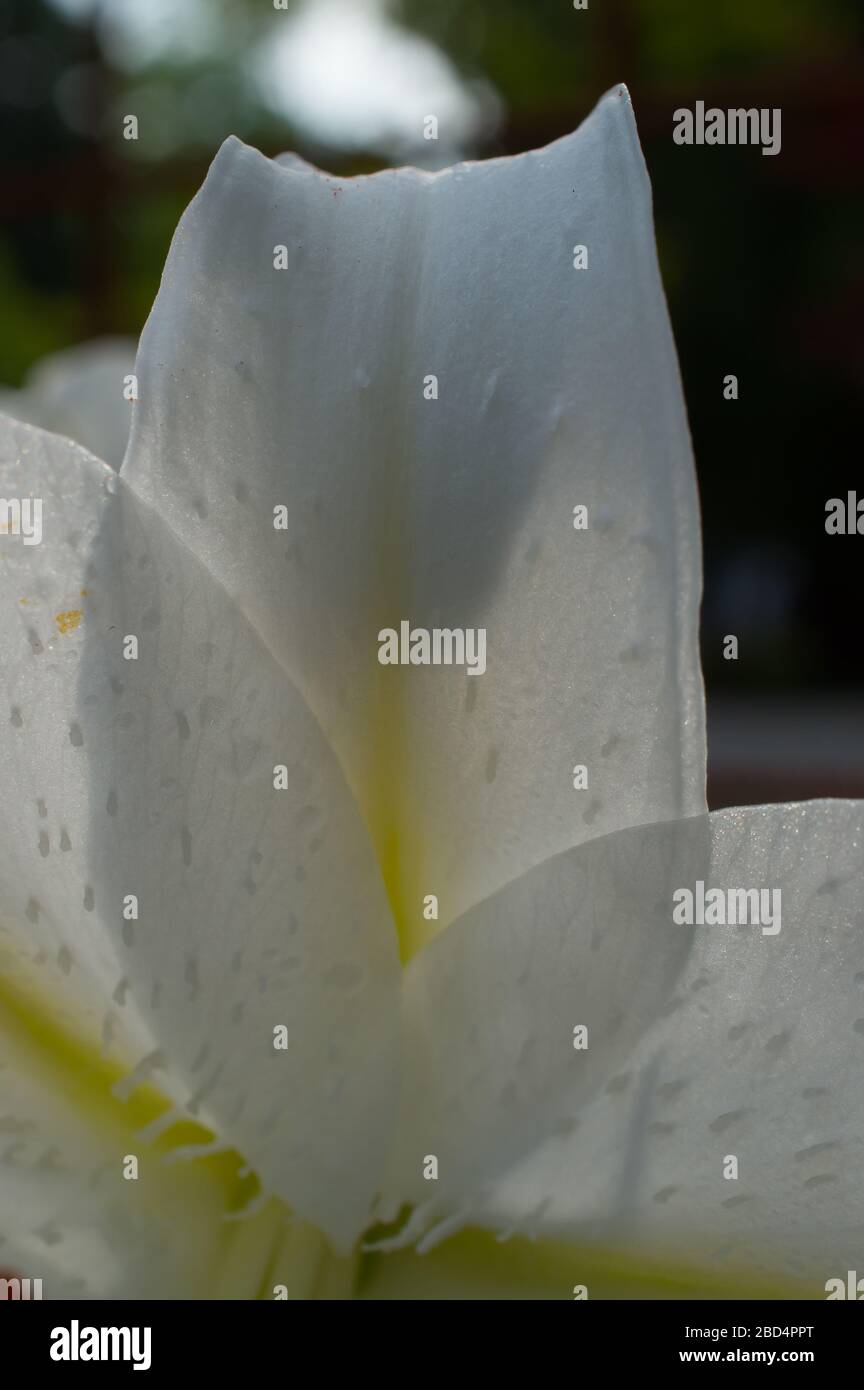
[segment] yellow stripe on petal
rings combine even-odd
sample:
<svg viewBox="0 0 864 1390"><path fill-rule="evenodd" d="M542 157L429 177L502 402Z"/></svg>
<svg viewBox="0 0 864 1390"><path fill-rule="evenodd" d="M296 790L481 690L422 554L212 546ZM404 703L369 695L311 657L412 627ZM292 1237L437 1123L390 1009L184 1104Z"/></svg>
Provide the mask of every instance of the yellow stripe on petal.
<svg viewBox="0 0 864 1390"><path fill-rule="evenodd" d="M212 1234L208 1245L215 1256L201 1272L201 1284L182 1290L191 1297L228 1296L223 1285L237 1287L239 1268L250 1263L247 1247L255 1229L252 1223L225 1221L226 1214L239 1213L256 1197L257 1179L246 1170L241 1154L229 1149L213 1152L214 1134L196 1121L183 1118L155 1129L155 1138L142 1135L144 1129L172 1111L171 1101L152 1084L142 1083L124 1100L114 1090L127 1074L121 1065L104 1057L95 1044L66 1030L57 1021L57 1014L46 1001L17 990L7 977L0 976L0 1037L3 1058L31 1101L34 1115L44 1107L44 1128L63 1152L65 1125L67 1140L76 1149L75 1131L86 1133L102 1167L114 1165L120 1180L125 1156L133 1153L138 1159L140 1179L120 1186L130 1202L135 1202L168 1242L177 1241L178 1268L186 1264L187 1244L197 1226L190 1216L188 1231L184 1228L183 1213L196 1211L199 1234L202 1214ZM282 1223L270 1218L270 1244L258 1260L257 1273L242 1296L255 1297ZM0 1227L9 1219L0 1206ZM129 1249L129 1259L134 1262L136 1251Z"/></svg>
<svg viewBox="0 0 864 1390"><path fill-rule="evenodd" d="M423 1256L410 1251L364 1257L356 1296L365 1299L431 1300L575 1300L577 1287L586 1286L589 1299L708 1300L741 1299L824 1299L824 1292L811 1285L742 1270L717 1272L692 1265L677 1257L665 1260L619 1250L516 1237L502 1243L487 1232L468 1229Z"/></svg>

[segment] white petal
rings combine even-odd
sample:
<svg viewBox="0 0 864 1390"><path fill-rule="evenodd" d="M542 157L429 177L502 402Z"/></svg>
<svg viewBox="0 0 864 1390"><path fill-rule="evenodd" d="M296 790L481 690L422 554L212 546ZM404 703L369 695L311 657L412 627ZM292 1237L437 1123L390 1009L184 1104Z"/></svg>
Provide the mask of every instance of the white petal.
<svg viewBox="0 0 864 1390"><path fill-rule="evenodd" d="M17 534L14 511L4 515L0 543L0 772L5 815L0 844L0 965L3 981L18 997L49 999L57 1026L75 1036L111 1040L125 1061L152 1048L152 1035L134 1009L121 1009L111 1000L123 973L113 946L101 925L102 902L97 902L89 845L89 767L76 708L82 632L90 602L87 554L94 543L117 478L109 468L66 439L2 417L0 421L0 497L23 508Z"/></svg>
<svg viewBox="0 0 864 1390"><path fill-rule="evenodd" d="M129 377L134 372L135 342L131 339L107 338L95 340L51 354L41 360L29 371L23 391L0 393L0 409L16 418L69 437L118 469L126 448L134 405L128 395L135 392Z"/></svg>
<svg viewBox="0 0 864 1390"><path fill-rule="evenodd" d="M5 680L4 793L18 817L2 848L3 915L21 955L22 940L54 953L61 970L78 969L94 995L138 1011L159 1052L142 1062L141 1079L166 1071L183 1079L183 1102L255 1166L264 1184L344 1245L362 1228L389 1138L396 1057L398 967L396 940L372 849L335 761L301 698L225 594L162 524L109 470L65 442L23 426L11 429L0 478L4 497L34 493L43 498L43 544L25 547L21 537L3 537L2 636ZM275 766L288 767L288 790L274 790ZM274 1028L287 1026L288 1050L274 1049ZM130 636L138 639L138 660L124 660Z"/></svg>
<svg viewBox="0 0 864 1390"><path fill-rule="evenodd" d="M25 388L18 389L5 387L0 390L0 414L11 417L22 422L38 424L39 409L38 404Z"/></svg>
<svg viewBox="0 0 864 1390"><path fill-rule="evenodd" d="M403 937L412 944L431 928L421 914L425 895L439 896L438 926L545 856L617 827L704 810L702 692L696 641L700 576L696 493L681 389L654 248L649 186L627 93L609 93L577 132L539 152L427 174L405 169L342 181L291 161L271 162L234 140L227 141L178 230L138 358L141 397L123 475L170 523L238 601L276 658L296 679L335 745L374 835ZM379 631L405 620L420 628L486 628L488 671L378 665ZM588 766L589 790L573 790L575 765ZM589 508L589 530L574 530L573 508ZM288 507L288 530L274 530L273 508ZM575 245L588 247L588 270L574 269ZM424 381L437 376L438 400L424 398ZM283 246L289 269L273 266Z"/></svg>
<svg viewBox="0 0 864 1390"><path fill-rule="evenodd" d="M223 1266L233 1231L221 1220L227 1193L217 1171L201 1163L164 1166L163 1155L141 1138L122 1103L112 1099L105 1083L109 1070L81 1053L48 1050L44 1033L34 1035L33 1018L17 1019L6 1007L0 994L0 1270L41 1282L43 1298L185 1298L212 1295L216 1272ZM128 1158L138 1159L137 1178L123 1176L132 1172Z"/></svg>
<svg viewBox="0 0 864 1390"><path fill-rule="evenodd" d="M275 157L274 162L283 167L306 172L325 172L293 151L287 151Z"/></svg>
<svg viewBox="0 0 864 1390"><path fill-rule="evenodd" d="M693 887L697 877L718 888L778 887L783 895L780 933L765 935L759 925L675 927L694 939L690 958L649 1032L574 1115L578 1123L572 1134L543 1142L490 1193L482 1220L498 1227L562 1235L644 1251L656 1259L664 1251L708 1266L786 1274L818 1284L857 1266L864 1219L864 803L836 801L721 811L709 817L710 863L706 874L697 860L676 885ZM512 1017L514 1004L502 987L496 1014ZM723 1178L724 1159L738 1157L738 1178ZM664 950L645 916L653 950Z"/></svg>
<svg viewBox="0 0 864 1390"><path fill-rule="evenodd" d="M395 1198L429 1202L446 1217L463 1204L466 1221L473 1222L489 1181L552 1133L571 1128L578 1109L614 1071L662 1007L686 961L690 938L671 921L671 891L697 864L708 861L705 817L618 832L565 852L533 870L471 910L421 950L406 968L403 1013L405 1021L404 1110L392 1191ZM438 1158L437 1180L428 1181L423 1171L429 1155ZM418 1231L430 1224L425 1212L418 1219Z"/></svg>

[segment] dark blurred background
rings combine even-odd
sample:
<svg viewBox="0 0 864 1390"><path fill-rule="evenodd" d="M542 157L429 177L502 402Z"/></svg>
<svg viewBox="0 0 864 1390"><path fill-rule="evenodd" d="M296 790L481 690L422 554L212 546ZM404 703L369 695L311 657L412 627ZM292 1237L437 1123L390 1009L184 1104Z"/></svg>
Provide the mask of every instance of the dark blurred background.
<svg viewBox="0 0 864 1390"><path fill-rule="evenodd" d="M397 163L439 163L530 149L572 130L607 87L624 80L630 88L653 185L661 262L681 361L702 494L706 573L702 650L709 696L711 804L864 793L863 537L825 534L825 501L864 487L858 408L864 381L862 229L864 121L862 0L590 0L587 10L574 10L571 0L107 0L0 0L0 285L5 323L0 345L0 384L19 388L40 358L73 344L118 335L137 337L154 297L171 234L222 139L232 132L270 155L290 148L343 175ZM679 147L672 141L672 112L702 99L709 106L782 108L782 152L765 158L757 147ZM423 117L439 116L439 141L422 140ZM739 660L723 660L725 635L738 636ZM723 379L738 376L739 400L723 400ZM127 114L138 118L138 140L123 139Z"/></svg>

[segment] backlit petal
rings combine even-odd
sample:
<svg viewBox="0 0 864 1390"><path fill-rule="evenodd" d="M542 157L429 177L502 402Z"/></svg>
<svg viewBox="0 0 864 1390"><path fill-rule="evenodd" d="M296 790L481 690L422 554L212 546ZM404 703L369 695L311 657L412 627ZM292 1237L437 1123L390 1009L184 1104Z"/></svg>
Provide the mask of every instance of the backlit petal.
<svg viewBox="0 0 864 1390"><path fill-rule="evenodd" d="M488 1183L484 1220L501 1232L511 1227L694 1263L705 1268L790 1276L818 1286L857 1267L864 1224L864 1054L864 803L838 801L726 810L682 828L690 839L693 825L707 825L710 855L677 859L678 886L735 889L781 889L781 925L715 925L671 927L692 941L685 968L656 1009L655 1022L573 1114L572 1132L545 1139L538 1125L533 1151L498 1183ZM525 1005L525 986L513 992L500 961L489 955L486 969L502 983L496 1004L480 996L476 1071L497 1069L501 1048L494 1021L514 1019ZM446 1054L445 1038L426 1023L436 1057L427 1051L426 1085ZM666 949L647 911L652 889L646 885L644 925L649 953ZM448 1145L480 1144L481 1136L471 1129L447 1136ZM458 924L435 945L461 951ZM449 1092L458 1090L449 1071L437 1083ZM447 1017L447 1039L457 1027L453 1005ZM533 1135L528 1121L520 1118L524 1140ZM587 960L586 975L604 987Z"/></svg>
<svg viewBox="0 0 864 1390"><path fill-rule="evenodd" d="M700 563L695 481L676 361L655 254L649 188L628 96L622 88L609 93L576 133L537 152L425 174L409 168L341 181L293 160L271 162L232 138L178 228L137 362L141 397L123 473L233 595L276 659L296 680L335 747L376 843L406 953L461 912L548 855L618 827L704 810L704 737L697 639ZM421 629L486 629L488 669L380 666L378 633L404 620ZM575 767L587 767L588 788L573 789ZM576 507L588 508L588 530L574 529ZM439 898L438 919L422 913L429 895ZM287 530L273 528L277 507L287 508Z"/></svg>
<svg viewBox="0 0 864 1390"><path fill-rule="evenodd" d="M2 495L42 497L44 534L40 545L3 537L2 632L6 710L3 739L4 789L12 823L2 842L0 892L16 987L42 1008L53 976L75 975L82 1016L68 1023L88 1029L101 1004L107 1043L117 1020L134 1019L135 1069L126 1091L152 1080L251 1164L264 1184L344 1246L362 1229L389 1139L395 1077L398 980L396 940L370 844L337 765L303 700L226 595L164 526L106 467L60 438L5 422Z"/></svg>

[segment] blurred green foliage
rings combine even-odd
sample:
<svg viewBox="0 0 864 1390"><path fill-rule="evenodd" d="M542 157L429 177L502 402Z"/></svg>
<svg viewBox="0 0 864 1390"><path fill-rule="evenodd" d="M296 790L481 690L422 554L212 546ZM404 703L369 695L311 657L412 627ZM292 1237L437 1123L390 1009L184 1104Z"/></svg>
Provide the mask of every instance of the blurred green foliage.
<svg viewBox="0 0 864 1390"><path fill-rule="evenodd" d="M407 24L437 41L466 71L485 75L505 94L510 108L541 109L572 103L574 87L585 89L619 54L638 64L636 70L616 73L609 81L676 86L732 78L736 81L799 61L841 57L861 33L862 18L859 0L718 0L715 4L684 0L589 0L589 9L575 13L569 0L530 0L401 0L397 8Z"/></svg>

